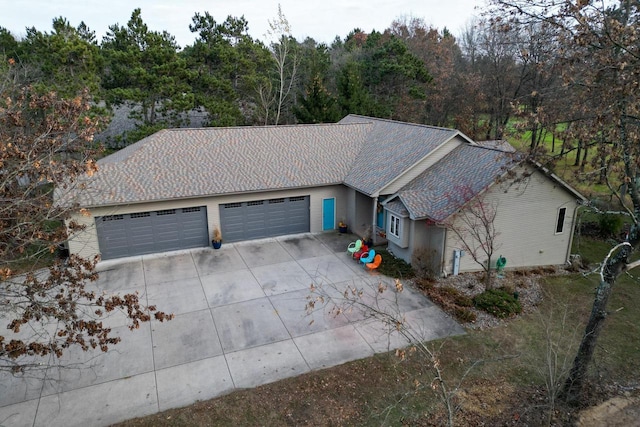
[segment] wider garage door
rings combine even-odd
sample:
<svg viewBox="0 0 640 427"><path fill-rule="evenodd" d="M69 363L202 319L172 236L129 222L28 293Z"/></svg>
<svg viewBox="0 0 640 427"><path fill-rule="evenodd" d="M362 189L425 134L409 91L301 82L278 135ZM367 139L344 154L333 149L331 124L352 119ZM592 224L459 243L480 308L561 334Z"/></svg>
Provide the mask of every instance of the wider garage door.
<svg viewBox="0 0 640 427"><path fill-rule="evenodd" d="M309 196L301 196L297 197L280 198L246 202L224 204L220 205L220 216L224 241L230 242L255 239L290 234L309 232L310 228L309 205Z"/></svg>
<svg viewBox="0 0 640 427"><path fill-rule="evenodd" d="M210 240L208 235L206 206L189 208L142 212L129 214L104 216L95 218L100 249L103 259L108 259L190 248L208 246Z"/></svg>

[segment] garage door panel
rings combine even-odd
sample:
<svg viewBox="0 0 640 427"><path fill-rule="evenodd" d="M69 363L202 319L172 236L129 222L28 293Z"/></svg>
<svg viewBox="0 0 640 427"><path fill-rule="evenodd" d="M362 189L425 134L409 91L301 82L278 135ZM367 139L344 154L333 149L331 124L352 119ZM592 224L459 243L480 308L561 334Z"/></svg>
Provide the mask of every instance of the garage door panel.
<svg viewBox="0 0 640 427"><path fill-rule="evenodd" d="M289 218L291 230L296 233L306 232L310 230L309 207L309 197L294 197L289 199L289 205L288 209L290 213Z"/></svg>
<svg viewBox="0 0 640 427"><path fill-rule="evenodd" d="M268 212L266 216L268 223L268 227L272 235L284 235L288 233L288 225L287 198L280 198L278 199L270 199L267 203L267 210Z"/></svg>
<svg viewBox="0 0 640 427"><path fill-rule="evenodd" d="M174 244L180 240L180 233L176 230L164 230L166 231L157 232L155 240L159 244L163 244L167 242Z"/></svg>
<svg viewBox="0 0 640 427"><path fill-rule="evenodd" d="M224 240L230 242L305 232L309 232L309 196L299 196L301 197L271 199L237 203L225 204L220 206L220 216Z"/></svg>
<svg viewBox="0 0 640 427"><path fill-rule="evenodd" d="M95 219L98 232L98 239L103 259L107 259L173 250L208 246L209 240L207 225L206 207L189 208L142 212L130 214L99 217Z"/></svg>
<svg viewBox="0 0 640 427"><path fill-rule="evenodd" d="M223 204L219 206L221 226L223 233L223 239L230 242L235 241L243 240L244 236L244 230L243 226L244 216L244 211L242 203L229 203L227 204Z"/></svg>
<svg viewBox="0 0 640 427"><path fill-rule="evenodd" d="M133 241L125 250L115 253L108 258L116 258L125 256L129 256L149 254L154 253L156 247L153 241Z"/></svg>
<svg viewBox="0 0 640 427"><path fill-rule="evenodd" d="M259 238L266 237L268 234L266 228L266 211L264 201L253 201L246 203L245 214L246 233L250 236L246 238Z"/></svg>
<svg viewBox="0 0 640 427"><path fill-rule="evenodd" d="M99 238L99 244L101 247L108 245L113 251L124 250L128 250L128 232L124 215L108 215L96 219L96 226ZM103 259L105 256L103 253Z"/></svg>

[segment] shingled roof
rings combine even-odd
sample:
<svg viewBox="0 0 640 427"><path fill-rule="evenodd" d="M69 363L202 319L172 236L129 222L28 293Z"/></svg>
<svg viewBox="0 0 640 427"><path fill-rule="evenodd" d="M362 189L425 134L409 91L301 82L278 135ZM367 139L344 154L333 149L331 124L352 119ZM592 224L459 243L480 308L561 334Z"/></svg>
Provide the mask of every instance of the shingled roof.
<svg viewBox="0 0 640 427"><path fill-rule="evenodd" d="M177 199L223 194L285 189L342 183L364 142L368 124L339 125L322 125L278 126L187 129L171 129L163 130L98 161L99 171L87 182L90 192L82 192L81 205L94 206Z"/></svg>
<svg viewBox="0 0 640 427"><path fill-rule="evenodd" d="M87 190L79 193L80 205L90 207L199 197L216 195L311 187L344 183L370 196L410 168L440 145L459 135L466 140L472 141L456 130L351 115L336 124L240 127L163 130L98 161L99 171L85 181Z"/></svg>
<svg viewBox="0 0 640 427"><path fill-rule="evenodd" d="M424 125L404 123L395 121L353 115L349 115L340 121L339 124L356 123L368 123L366 143L356 157L350 170L344 179L344 183L368 195L372 195L394 180L421 160L439 146L458 136L471 143L473 142L457 130Z"/></svg>
<svg viewBox="0 0 640 427"><path fill-rule="evenodd" d="M460 208L462 204L488 187L499 177L515 164L513 155L504 151L471 145L460 145L400 190L396 195L405 207L412 219L419 219L428 218L438 222L447 218ZM389 201L395 201L395 197Z"/></svg>

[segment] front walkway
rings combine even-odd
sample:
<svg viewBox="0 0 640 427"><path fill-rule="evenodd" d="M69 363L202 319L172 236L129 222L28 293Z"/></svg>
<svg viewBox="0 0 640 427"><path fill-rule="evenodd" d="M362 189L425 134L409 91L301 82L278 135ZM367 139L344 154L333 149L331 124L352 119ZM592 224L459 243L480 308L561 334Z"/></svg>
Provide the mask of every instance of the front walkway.
<svg viewBox="0 0 640 427"><path fill-rule="evenodd" d="M22 376L0 375L0 426L101 426L216 397L240 388L252 387L373 355L407 345L399 335L388 335L385 326L355 310L335 317L320 309L308 316L305 309L311 283L337 295L348 286L364 287L376 294L380 281L393 286L392 280L376 273L369 273L349 257L345 250L350 237L333 233L315 235L308 234L224 245L219 251L207 248L101 262L98 268L101 272L97 287L111 293L139 292L142 300L176 316L174 320L164 323L153 321L132 332L125 326L125 317L120 314L112 316L105 321L123 341L107 353L70 351L54 366ZM421 294L406 288L401 294L388 290L387 306L404 312L411 327L427 340L463 333L463 329Z"/></svg>

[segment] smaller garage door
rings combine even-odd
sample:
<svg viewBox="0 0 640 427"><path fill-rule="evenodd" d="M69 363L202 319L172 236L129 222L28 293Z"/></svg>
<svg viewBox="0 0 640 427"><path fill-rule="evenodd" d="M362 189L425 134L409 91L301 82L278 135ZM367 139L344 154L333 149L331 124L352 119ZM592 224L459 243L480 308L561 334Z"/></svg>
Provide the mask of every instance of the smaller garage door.
<svg viewBox="0 0 640 427"><path fill-rule="evenodd" d="M310 230L309 196L300 196L296 197L281 198L261 200L237 203L220 204L220 215L224 241L231 242L307 232Z"/></svg>
<svg viewBox="0 0 640 427"><path fill-rule="evenodd" d="M141 212L129 214L103 216L95 218L98 238L102 259L108 259L183 249L208 246L210 240L208 236L206 206L188 208Z"/></svg>

